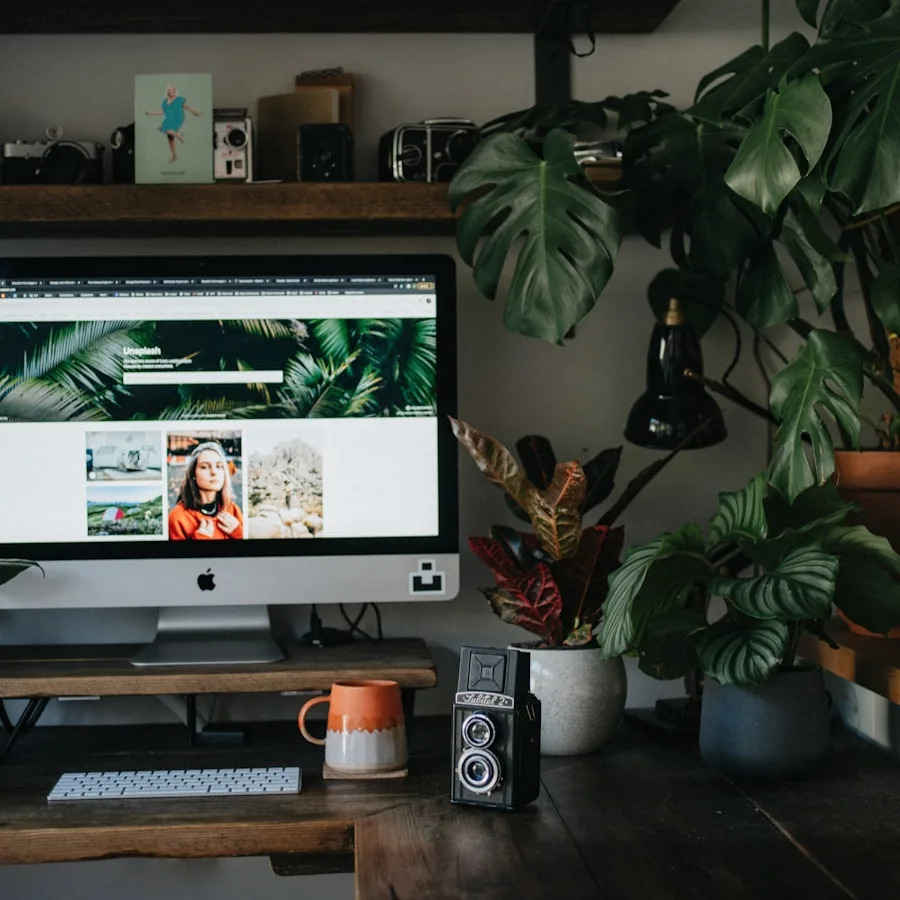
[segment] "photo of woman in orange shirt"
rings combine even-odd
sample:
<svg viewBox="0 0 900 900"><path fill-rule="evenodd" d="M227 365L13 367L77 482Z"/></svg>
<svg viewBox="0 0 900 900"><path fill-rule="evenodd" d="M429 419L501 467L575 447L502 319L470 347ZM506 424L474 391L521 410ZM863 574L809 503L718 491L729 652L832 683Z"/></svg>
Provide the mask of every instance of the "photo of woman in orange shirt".
<svg viewBox="0 0 900 900"><path fill-rule="evenodd" d="M228 461L221 445L215 441L205 441L194 447L189 456L185 468L184 478L177 503L172 507L168 518L169 536L170 540L218 540L243 538L243 520L241 510L234 498Z"/></svg>

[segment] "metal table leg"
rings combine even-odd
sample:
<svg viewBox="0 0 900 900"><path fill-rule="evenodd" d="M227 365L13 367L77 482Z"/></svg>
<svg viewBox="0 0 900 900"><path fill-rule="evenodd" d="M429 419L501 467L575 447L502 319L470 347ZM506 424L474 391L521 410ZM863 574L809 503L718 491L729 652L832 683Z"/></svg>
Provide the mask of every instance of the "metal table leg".
<svg viewBox="0 0 900 900"><path fill-rule="evenodd" d="M1 762L12 749L19 737L35 725L43 713L50 699L49 697L31 698L15 724L9 732L6 740L0 749L0 760Z"/></svg>

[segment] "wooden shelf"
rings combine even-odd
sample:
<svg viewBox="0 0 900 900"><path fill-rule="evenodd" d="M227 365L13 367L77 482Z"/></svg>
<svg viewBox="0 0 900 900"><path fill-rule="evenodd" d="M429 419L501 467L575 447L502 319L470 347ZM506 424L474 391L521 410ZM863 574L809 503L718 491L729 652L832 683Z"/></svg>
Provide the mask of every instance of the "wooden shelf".
<svg viewBox="0 0 900 900"><path fill-rule="evenodd" d="M85 235L144 235L253 233L261 235L275 233L338 234L453 234L456 221L447 204L447 184L354 183L306 183L182 185L0 186L0 237ZM619 166L612 165L591 169L594 182L612 185L619 177Z"/></svg>
<svg viewBox="0 0 900 900"><path fill-rule="evenodd" d="M76 696L126 696L172 694L240 693L327 690L337 678L348 679L373 678L394 680L404 689L430 688L437 683L435 663L424 642L419 638L385 639L377 644L360 641L347 645L326 648L286 646L286 658L276 663L244 665L135 667L129 661L141 645L117 645L29 647L5 646L0 653L0 698Z"/></svg>
<svg viewBox="0 0 900 900"><path fill-rule="evenodd" d="M825 670L868 689L896 703L900 703L900 640L862 637L852 633L840 619L834 619L826 629L839 646L837 651L824 642L809 634L804 634L799 647L799 655L808 661L821 665Z"/></svg>
<svg viewBox="0 0 900 900"><path fill-rule="evenodd" d="M0 19L0 34L131 33L533 33L542 22L549 0L346 0L261 0L250 6L240 0L158 0L150 5L142 0L75 0L44 0L40 3L13 3ZM596 33L645 33L654 32L680 0L589 0L590 21ZM578 20L579 4L573 4L573 27L583 31L583 22Z"/></svg>

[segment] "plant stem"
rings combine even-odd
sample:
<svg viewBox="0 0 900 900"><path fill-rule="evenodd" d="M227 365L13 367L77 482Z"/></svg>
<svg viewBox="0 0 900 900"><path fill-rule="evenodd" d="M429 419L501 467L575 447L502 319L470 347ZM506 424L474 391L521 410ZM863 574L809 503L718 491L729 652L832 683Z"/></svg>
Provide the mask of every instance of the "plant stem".
<svg viewBox="0 0 900 900"><path fill-rule="evenodd" d="M897 239L889 222L883 212L879 212L879 219L886 244L888 245L892 257L891 261L896 264L900 262L900 247L898 247Z"/></svg>
<svg viewBox="0 0 900 900"><path fill-rule="evenodd" d="M768 54L770 47L770 0L762 0L762 28L761 41L764 51Z"/></svg>
<svg viewBox="0 0 900 900"><path fill-rule="evenodd" d="M888 366L890 358L890 346L887 334L876 313L873 306L871 296L872 287L875 279L869 264L868 255L864 233L859 231L850 236L850 247L857 265L857 271L872 344L879 364Z"/></svg>
<svg viewBox="0 0 900 900"><path fill-rule="evenodd" d="M769 409L751 400L731 385L714 380L686 368L683 375L702 384L712 392L722 395L743 408L762 418L771 424L778 425L777 421Z"/></svg>

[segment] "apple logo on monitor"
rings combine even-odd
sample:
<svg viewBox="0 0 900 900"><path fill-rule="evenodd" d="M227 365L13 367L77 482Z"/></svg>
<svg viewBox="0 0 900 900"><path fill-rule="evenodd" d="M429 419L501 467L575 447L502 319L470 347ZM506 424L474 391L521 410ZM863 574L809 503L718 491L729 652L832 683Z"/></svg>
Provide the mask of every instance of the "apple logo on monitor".
<svg viewBox="0 0 900 900"><path fill-rule="evenodd" d="M197 584L201 591L210 591L215 589L215 584L214 580L215 576L208 568L205 573L201 573L197 578Z"/></svg>

